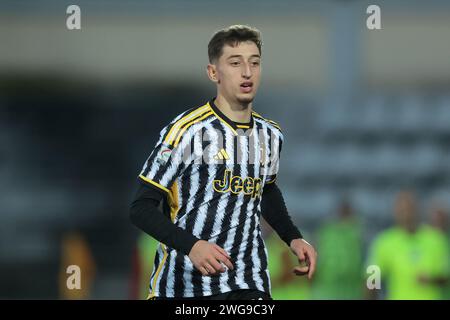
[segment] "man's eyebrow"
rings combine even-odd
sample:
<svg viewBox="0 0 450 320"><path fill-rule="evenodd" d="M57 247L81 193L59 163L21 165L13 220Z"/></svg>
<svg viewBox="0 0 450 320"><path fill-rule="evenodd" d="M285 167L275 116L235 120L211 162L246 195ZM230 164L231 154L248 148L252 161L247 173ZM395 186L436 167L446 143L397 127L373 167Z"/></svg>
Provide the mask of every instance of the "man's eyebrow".
<svg viewBox="0 0 450 320"><path fill-rule="evenodd" d="M228 57L227 58L227 59L236 58L241 58L244 56L240 55L232 55ZM255 55L251 55L250 58L260 58L260 55L258 54L253 54Z"/></svg>

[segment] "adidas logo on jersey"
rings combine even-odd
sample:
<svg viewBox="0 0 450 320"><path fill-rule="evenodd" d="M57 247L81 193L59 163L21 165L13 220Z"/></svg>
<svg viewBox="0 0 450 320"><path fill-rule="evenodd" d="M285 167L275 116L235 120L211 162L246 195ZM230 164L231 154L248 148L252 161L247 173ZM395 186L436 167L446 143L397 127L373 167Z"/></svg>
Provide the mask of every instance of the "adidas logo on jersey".
<svg viewBox="0 0 450 320"><path fill-rule="evenodd" d="M216 160L229 160L230 158L226 151L223 149L222 149L213 157L215 161Z"/></svg>

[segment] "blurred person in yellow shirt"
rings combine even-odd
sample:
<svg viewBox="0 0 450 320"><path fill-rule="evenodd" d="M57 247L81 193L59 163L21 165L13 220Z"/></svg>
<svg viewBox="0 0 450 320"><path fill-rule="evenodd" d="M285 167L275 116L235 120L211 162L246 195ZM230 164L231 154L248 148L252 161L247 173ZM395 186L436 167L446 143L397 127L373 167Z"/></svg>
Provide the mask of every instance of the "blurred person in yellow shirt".
<svg viewBox="0 0 450 320"><path fill-rule="evenodd" d="M63 237L61 247L62 252L59 279L59 290L61 299L70 300L77 300L88 299L90 298L96 270L95 262L89 245L84 236L79 231L73 231L66 233ZM73 276L79 276L79 288L75 287L69 287L68 282ZM68 266L75 266L80 272L76 274L79 271L68 270Z"/></svg>
<svg viewBox="0 0 450 320"><path fill-rule="evenodd" d="M414 195L410 192L402 192L397 195L394 209L396 225L379 233L375 238L370 249L369 264L378 266L381 272L382 288L386 283L386 298L398 300L433 300L442 298L442 291L448 275L448 244L442 233L427 225L419 224L416 214L416 201ZM374 296L378 290L371 290L370 293Z"/></svg>
<svg viewBox="0 0 450 320"><path fill-rule="evenodd" d="M364 291L364 283L361 270L363 264L362 251L362 233L360 224L353 212L353 209L348 201L342 201L337 210L337 218L326 223L318 229L316 236L316 243L318 250L321 254L321 259L318 260L317 273L312 285L313 299L338 299L342 300L353 299L361 299Z"/></svg>

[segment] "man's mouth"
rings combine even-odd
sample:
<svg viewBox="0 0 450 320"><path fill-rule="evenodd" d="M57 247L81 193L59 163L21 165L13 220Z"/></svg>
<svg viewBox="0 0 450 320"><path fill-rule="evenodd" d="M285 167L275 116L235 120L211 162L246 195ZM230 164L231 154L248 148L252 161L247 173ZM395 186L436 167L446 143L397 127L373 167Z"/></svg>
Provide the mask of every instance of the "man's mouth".
<svg viewBox="0 0 450 320"><path fill-rule="evenodd" d="M241 87L241 92L248 93L252 91L253 83L251 81L247 81L242 83L241 82L240 89Z"/></svg>

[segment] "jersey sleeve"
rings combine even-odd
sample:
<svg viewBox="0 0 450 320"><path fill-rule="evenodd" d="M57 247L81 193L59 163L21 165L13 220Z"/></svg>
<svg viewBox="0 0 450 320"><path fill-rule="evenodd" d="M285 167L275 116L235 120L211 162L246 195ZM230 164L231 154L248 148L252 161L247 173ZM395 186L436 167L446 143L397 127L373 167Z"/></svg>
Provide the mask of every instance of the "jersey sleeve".
<svg viewBox="0 0 450 320"><path fill-rule="evenodd" d="M171 130L170 124L161 131L159 139L145 163L139 175L139 179L144 183L152 187L156 187L166 193L170 193L170 189L175 181L189 165L190 159L188 151L190 147L190 143L191 135L186 134L181 137L180 142L176 144L167 138Z"/></svg>
<svg viewBox="0 0 450 320"><path fill-rule="evenodd" d="M275 182L279 171L279 165L282 147L283 141L283 136L280 131L280 133L271 137L272 141L270 145L271 148L270 153L270 162L269 169L267 173L266 184L270 184Z"/></svg>

